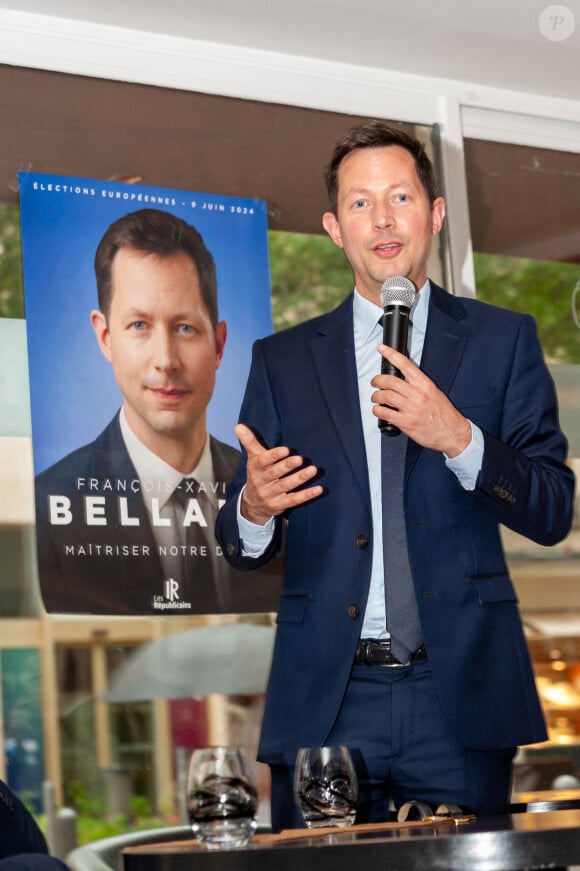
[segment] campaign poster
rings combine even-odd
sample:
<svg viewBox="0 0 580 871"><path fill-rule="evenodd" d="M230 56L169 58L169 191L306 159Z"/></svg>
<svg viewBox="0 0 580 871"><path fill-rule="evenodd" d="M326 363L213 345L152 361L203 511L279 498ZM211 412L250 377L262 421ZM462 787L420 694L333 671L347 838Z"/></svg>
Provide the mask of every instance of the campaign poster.
<svg viewBox="0 0 580 871"><path fill-rule="evenodd" d="M49 613L156 615L276 611L279 588L278 570L237 573L229 568L214 537L214 522L240 457L234 430L245 386L254 340L272 331L266 204L262 201L117 182L33 173L19 173L23 260L35 480L39 580L44 606Z"/></svg>

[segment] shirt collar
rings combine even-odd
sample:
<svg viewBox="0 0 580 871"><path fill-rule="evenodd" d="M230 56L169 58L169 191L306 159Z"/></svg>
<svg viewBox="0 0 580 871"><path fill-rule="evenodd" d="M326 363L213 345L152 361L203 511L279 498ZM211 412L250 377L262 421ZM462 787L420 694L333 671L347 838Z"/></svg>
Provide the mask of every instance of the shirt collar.
<svg viewBox="0 0 580 871"><path fill-rule="evenodd" d="M417 293L415 299L410 315L410 319L412 323L414 332L420 331L424 334L426 331L431 290L429 279L424 284Z"/></svg>
<svg viewBox="0 0 580 871"><path fill-rule="evenodd" d="M354 329L365 342L371 339L373 332L377 329L379 318L383 310L380 306L363 297L355 286L354 290L353 313ZM430 286L428 278L416 295L411 311L410 318L414 328L424 333L426 329L430 294Z"/></svg>
<svg viewBox="0 0 580 871"><path fill-rule="evenodd" d="M126 419L123 407L120 413L120 427L124 442L141 484L141 491L146 507L150 512L152 498L156 497L159 501L159 508L163 507L184 477L194 477L197 481L206 483L208 495L211 502L214 495L210 486L214 481L214 476L209 437L207 437L199 462L191 472L185 475L174 468L146 447L132 431Z"/></svg>

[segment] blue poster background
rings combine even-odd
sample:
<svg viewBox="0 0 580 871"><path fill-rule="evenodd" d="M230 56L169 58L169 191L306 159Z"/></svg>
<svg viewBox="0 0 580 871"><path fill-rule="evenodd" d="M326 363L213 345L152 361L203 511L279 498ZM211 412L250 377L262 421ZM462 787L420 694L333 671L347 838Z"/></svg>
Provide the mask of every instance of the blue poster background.
<svg viewBox="0 0 580 871"><path fill-rule="evenodd" d="M219 318L228 323L228 336L223 361L218 371L215 391L208 409L208 430L219 439L238 447L233 431L246 382L253 340L272 332L271 296L269 272L266 205L264 201L122 183L34 173L19 173L25 300L30 381L33 448L35 475L75 449L93 440L113 416L123 401L109 364L102 356L90 323L90 310L98 308L93 263L95 251L106 228L120 216L148 206L169 211L197 228L214 258L217 270Z"/></svg>

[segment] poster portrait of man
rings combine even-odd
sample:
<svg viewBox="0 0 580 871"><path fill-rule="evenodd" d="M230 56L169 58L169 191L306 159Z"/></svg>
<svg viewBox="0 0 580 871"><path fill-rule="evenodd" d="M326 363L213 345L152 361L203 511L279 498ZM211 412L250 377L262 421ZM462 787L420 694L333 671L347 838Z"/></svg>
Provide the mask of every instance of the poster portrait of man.
<svg viewBox="0 0 580 871"><path fill-rule="evenodd" d="M91 181L28 175L20 177L25 289L33 430L39 579L44 606L51 613L127 614L191 614L275 610L279 587L276 571L255 578L230 570L214 538L214 520L240 457L232 435L253 339L271 328L265 212L260 202ZM229 401L212 415L220 389ZM232 347L233 367L224 365ZM93 274L87 278L87 257ZM226 370L225 384L217 378Z"/></svg>

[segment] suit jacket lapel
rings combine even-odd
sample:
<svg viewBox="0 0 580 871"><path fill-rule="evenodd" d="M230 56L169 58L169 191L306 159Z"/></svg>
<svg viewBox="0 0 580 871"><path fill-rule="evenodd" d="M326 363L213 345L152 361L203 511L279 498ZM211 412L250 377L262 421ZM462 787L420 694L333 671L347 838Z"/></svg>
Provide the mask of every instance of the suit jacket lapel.
<svg viewBox="0 0 580 871"><path fill-rule="evenodd" d="M428 377L432 379L443 392L448 395L458 369L469 333L465 310L460 298L453 296L431 282L431 293L427 328L421 363L421 368ZM410 441L407 454L407 476L409 475L422 449L416 442Z"/></svg>
<svg viewBox="0 0 580 871"><path fill-rule="evenodd" d="M322 320L318 335L311 343L315 369L318 375L320 389L326 403L329 415L347 461L350 466L366 500L370 503L367 464L360 410L358 383L354 345L352 300L352 296L326 318Z"/></svg>
<svg viewBox="0 0 580 871"><path fill-rule="evenodd" d="M127 451L121 432L118 413L109 425L94 443L93 472L95 476L104 479L109 478L129 482L138 480L138 476ZM110 524L109 535L114 544L133 544L149 546L152 554L156 554L155 561L159 560L155 540L143 499L139 491L135 492L129 485L126 493L121 494L127 497L130 516L139 518L139 526L121 526L117 523Z"/></svg>
<svg viewBox="0 0 580 871"><path fill-rule="evenodd" d="M466 318L465 309L460 299L451 295L432 283L429 315L421 366L422 370L438 385L441 390L448 394L460 363L469 332L469 328Z"/></svg>
<svg viewBox="0 0 580 871"><path fill-rule="evenodd" d="M311 343L315 368L318 374L320 388L326 402L330 418L345 455L366 500L370 501L366 457L360 411L353 330L352 296L344 304L322 320L318 335ZM462 357L469 332L465 309L461 300L431 282L429 317L420 368L448 395ZM410 474L422 448L410 439L407 452L406 475Z"/></svg>

